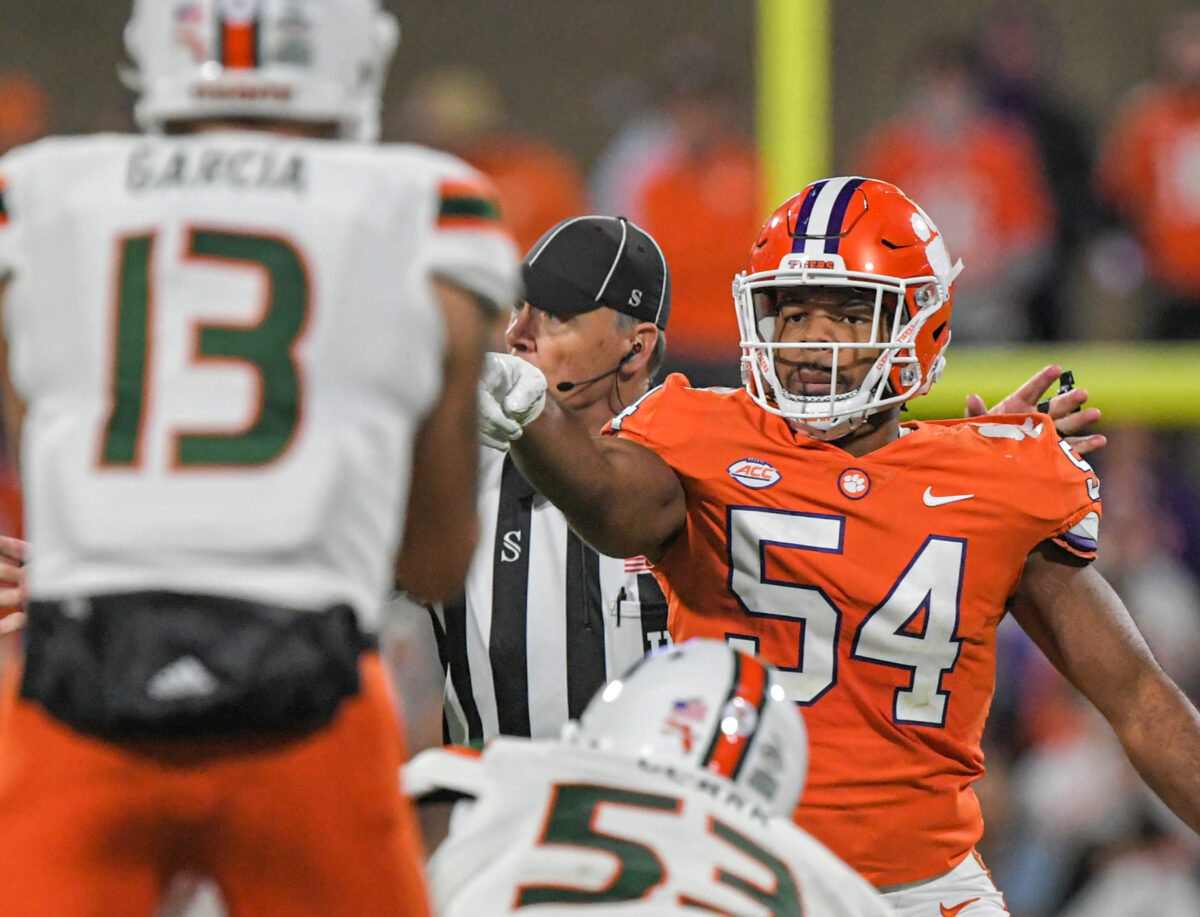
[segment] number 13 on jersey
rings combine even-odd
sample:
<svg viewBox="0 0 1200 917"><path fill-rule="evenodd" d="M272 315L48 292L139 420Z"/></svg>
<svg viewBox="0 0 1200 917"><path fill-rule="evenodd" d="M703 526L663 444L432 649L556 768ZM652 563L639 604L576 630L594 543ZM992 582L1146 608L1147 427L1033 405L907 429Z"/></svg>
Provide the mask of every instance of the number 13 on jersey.
<svg viewBox="0 0 1200 917"><path fill-rule="evenodd" d="M790 666L782 659L770 660L781 670L781 681L794 702L811 705L837 684L838 655L843 613L821 586L770 579L765 568L767 546L842 555L847 519L843 516L746 507L728 508L728 541L731 591L749 616L800 623L800 634L797 663ZM852 661L900 668L910 672L909 686L895 690L892 717L897 724L944 725L949 695L941 686L944 675L954 668L961 649L957 631L966 543L962 538L930 535L855 631L849 656ZM728 633L726 640L738 648L755 654L758 650L756 638ZM925 617L921 629L910 627L923 611Z"/></svg>
<svg viewBox="0 0 1200 917"><path fill-rule="evenodd" d="M170 462L177 469L266 465L286 453L301 419L302 375L293 350L306 325L310 306L309 280L304 259L290 242L280 237L192 227L187 230L182 264L168 266L174 275L182 268L232 272L258 272L265 293L256 319L248 323L216 323L196 317L191 362L218 361L250 369L257 383L258 403L230 406L250 420L238 429L218 431L170 428ZM160 295L170 295L170 289L156 286L157 262L163 255L156 233L120 239L117 269L112 368L112 406L104 427L99 457L101 468L137 468L143 466L147 416L151 407L157 311L177 304L160 302Z"/></svg>

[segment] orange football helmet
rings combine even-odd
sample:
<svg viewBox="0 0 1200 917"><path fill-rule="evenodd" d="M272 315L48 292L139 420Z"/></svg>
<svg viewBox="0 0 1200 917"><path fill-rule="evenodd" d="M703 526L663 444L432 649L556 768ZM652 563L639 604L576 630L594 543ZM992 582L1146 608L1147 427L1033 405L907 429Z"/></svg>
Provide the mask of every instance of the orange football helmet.
<svg viewBox="0 0 1200 917"><path fill-rule="evenodd" d="M952 264L941 234L920 207L890 183L859 177L837 177L814 182L779 207L767 220L751 251L749 269L734 279L733 290L741 337L743 380L752 398L764 409L784 417L811 436L825 440L840 438L875 412L925 393L942 374L953 300L953 283L962 267L961 261ZM797 285L850 288L873 292L875 309L870 343L777 342L775 297L754 294ZM775 353L787 349L833 352L833 378L828 395L792 395L780 381L775 368ZM857 389L838 391L837 368L846 350L866 348L881 352Z"/></svg>

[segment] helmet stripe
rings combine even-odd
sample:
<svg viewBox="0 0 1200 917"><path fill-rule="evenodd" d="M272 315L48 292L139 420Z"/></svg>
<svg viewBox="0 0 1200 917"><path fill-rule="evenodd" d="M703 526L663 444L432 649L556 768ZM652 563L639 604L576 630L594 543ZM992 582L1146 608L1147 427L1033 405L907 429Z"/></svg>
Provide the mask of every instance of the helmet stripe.
<svg viewBox="0 0 1200 917"><path fill-rule="evenodd" d="M808 235L804 251L813 254L823 253L826 239L829 233L829 216L846 179L838 178L826 182L814 202L813 212L808 222Z"/></svg>
<svg viewBox="0 0 1200 917"><path fill-rule="evenodd" d="M246 17L241 15L230 16L223 12L220 18L219 38L220 44L220 61L224 67L232 69L253 69L259 65L259 24L257 16Z"/></svg>
<svg viewBox="0 0 1200 917"><path fill-rule="evenodd" d="M864 179L855 177L842 177L814 182L809 193L802 202L792 247L793 252L810 254L837 253L842 221L851 198Z"/></svg>
<svg viewBox="0 0 1200 917"><path fill-rule="evenodd" d="M756 661L752 661L752 666L761 671L761 682L757 691L757 699L754 703L755 709L755 727L749 735L745 737L737 763L732 774L732 779L736 780L742 768L749 756L749 752L756 738L759 734L763 713L769 697L769 679L767 667L761 665Z"/></svg>
<svg viewBox="0 0 1200 917"><path fill-rule="evenodd" d="M730 779L736 779L757 728L757 723L766 701L767 673L765 668L755 660L734 653L735 666L730 690L715 728L713 738L702 762L707 769ZM725 709L736 699L740 699L755 710L754 727L744 734L741 729L736 729L729 735L722 730Z"/></svg>
<svg viewBox="0 0 1200 917"><path fill-rule="evenodd" d="M793 243L792 252L803 252L805 243L804 236L808 235L808 226L815 202L828 180L821 180L811 186L809 192L801 203L796 225L792 229Z"/></svg>
<svg viewBox="0 0 1200 917"><path fill-rule="evenodd" d="M740 681L742 653L732 653L733 670L729 688L722 704L722 711L735 696ZM714 754L721 736L721 722L718 718L710 743L700 763L707 766Z"/></svg>
<svg viewBox="0 0 1200 917"><path fill-rule="evenodd" d="M865 179L861 178L853 178L848 180L838 193L829 215L825 253L838 253L841 234L844 230L842 225L850 202L854 194Z"/></svg>

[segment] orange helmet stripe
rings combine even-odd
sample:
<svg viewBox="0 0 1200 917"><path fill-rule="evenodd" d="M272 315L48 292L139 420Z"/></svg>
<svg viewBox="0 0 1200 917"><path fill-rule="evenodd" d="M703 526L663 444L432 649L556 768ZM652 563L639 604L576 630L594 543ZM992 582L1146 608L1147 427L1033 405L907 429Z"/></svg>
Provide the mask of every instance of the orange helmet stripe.
<svg viewBox="0 0 1200 917"><path fill-rule="evenodd" d="M724 717L723 710L715 730L713 739L703 762L707 769L730 779L736 778L754 736L754 728L744 733L739 729L735 729L729 734L722 729ZM766 701L767 671L761 664L754 660L735 654L735 671L725 708L736 699L740 699L755 711L755 727Z"/></svg>
<svg viewBox="0 0 1200 917"><path fill-rule="evenodd" d="M232 23L222 19L221 26L221 62L225 67L233 69L252 69L258 65L258 36L257 21L239 22Z"/></svg>

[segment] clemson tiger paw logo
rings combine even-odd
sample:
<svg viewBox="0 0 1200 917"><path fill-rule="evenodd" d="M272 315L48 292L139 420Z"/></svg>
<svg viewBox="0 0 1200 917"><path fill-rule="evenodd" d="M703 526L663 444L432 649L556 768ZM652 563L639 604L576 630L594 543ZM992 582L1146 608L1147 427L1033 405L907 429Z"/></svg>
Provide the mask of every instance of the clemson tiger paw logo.
<svg viewBox="0 0 1200 917"><path fill-rule="evenodd" d="M848 468L841 473L838 482L839 491L847 498L856 500L865 497L871 488L871 481L869 475L861 469L855 468Z"/></svg>

